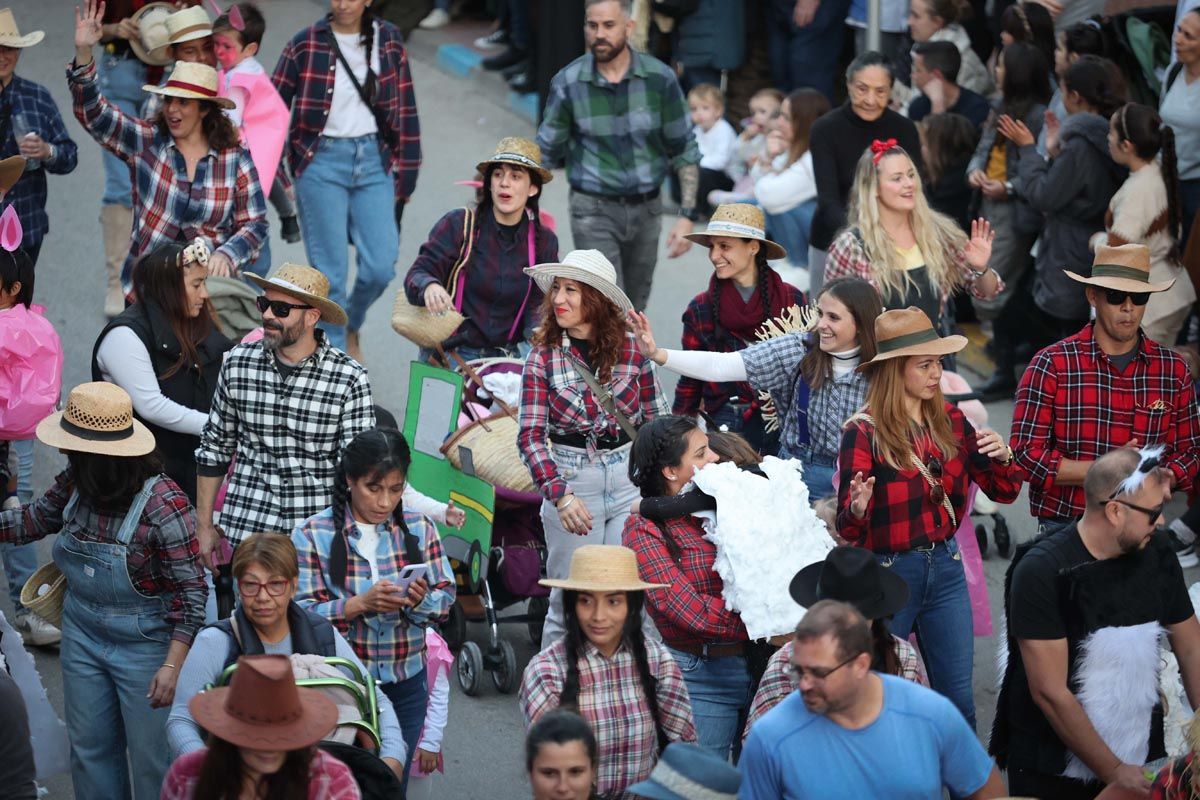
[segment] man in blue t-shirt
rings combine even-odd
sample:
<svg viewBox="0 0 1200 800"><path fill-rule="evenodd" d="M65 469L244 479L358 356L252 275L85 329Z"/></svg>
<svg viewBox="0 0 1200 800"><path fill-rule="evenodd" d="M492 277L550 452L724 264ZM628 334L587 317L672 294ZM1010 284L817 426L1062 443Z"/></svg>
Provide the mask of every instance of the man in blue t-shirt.
<svg viewBox="0 0 1200 800"><path fill-rule="evenodd" d="M981 95L956 83L961 65L961 54L951 41L930 41L916 44L912 51L912 85L922 93L909 102L908 117L914 122L919 122L932 113L953 113L964 117L970 121L979 134L991 111L990 103Z"/></svg>
<svg viewBox="0 0 1200 800"><path fill-rule="evenodd" d="M869 625L854 607L845 603L825 600L812 605L796 630L792 667L800 687L753 726L740 759L743 781L739 795L740 800L828 800L874 798L893 800L941 800L944 787L955 797L979 800L1003 797L1006 792L999 773L959 711L945 697L912 682L871 671L872 640Z"/></svg>

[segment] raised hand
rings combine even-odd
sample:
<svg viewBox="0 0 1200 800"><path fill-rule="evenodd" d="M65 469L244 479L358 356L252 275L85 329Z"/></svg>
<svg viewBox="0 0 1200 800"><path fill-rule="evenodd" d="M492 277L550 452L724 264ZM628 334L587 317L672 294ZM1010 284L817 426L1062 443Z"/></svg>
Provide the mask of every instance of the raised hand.
<svg viewBox="0 0 1200 800"><path fill-rule="evenodd" d="M997 122L997 130L1010 141L1019 147L1032 145L1036 142L1034 136L1024 122L1016 120L1006 114L1000 116Z"/></svg>
<svg viewBox="0 0 1200 800"><path fill-rule="evenodd" d="M640 353L643 357L653 360L657 363L662 364L655 357L659 350L655 340L650 322L646 313L635 311L628 312L627 317L628 324L633 334Z"/></svg>
<svg viewBox="0 0 1200 800"><path fill-rule="evenodd" d="M875 483L875 476L864 479L861 470L853 476L850 486L850 510L855 518L862 519L866 514L868 504L872 496Z"/></svg>
<svg viewBox="0 0 1200 800"><path fill-rule="evenodd" d="M988 221L982 217L972 221L971 228L971 236L965 251L965 258L974 271L981 272L987 268L990 260L995 234Z"/></svg>
<svg viewBox="0 0 1200 800"><path fill-rule="evenodd" d="M90 49L100 42L102 35L102 22L106 5L102 0L86 0L82 10L76 5L75 12L75 45L77 49Z"/></svg>

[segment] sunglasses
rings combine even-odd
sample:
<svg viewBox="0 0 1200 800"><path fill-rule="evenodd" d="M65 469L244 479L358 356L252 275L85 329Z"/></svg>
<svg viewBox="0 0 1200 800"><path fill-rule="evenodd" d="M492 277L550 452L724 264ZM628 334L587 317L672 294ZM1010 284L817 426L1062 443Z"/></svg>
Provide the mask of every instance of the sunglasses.
<svg viewBox="0 0 1200 800"><path fill-rule="evenodd" d="M930 458L926 465L928 471L930 475L934 480L935 484L930 487L930 494L932 502L936 505L941 505L945 499L945 490L942 484L942 480L944 473L943 466L938 458L935 456Z"/></svg>
<svg viewBox="0 0 1200 800"><path fill-rule="evenodd" d="M1147 304L1150 297L1150 292L1130 292L1111 289L1105 289L1105 297L1108 304L1115 306L1120 306L1124 304L1127 299L1131 299L1134 306L1143 306Z"/></svg>
<svg viewBox="0 0 1200 800"><path fill-rule="evenodd" d="M1150 522L1155 522L1162 514L1165 504L1161 504L1154 508L1147 508L1126 501L1113 499L1109 502L1114 502L1145 514L1149 517Z"/></svg>
<svg viewBox="0 0 1200 800"><path fill-rule="evenodd" d="M256 298L256 305L260 313L264 313L269 309L276 318L282 319L288 317L293 309L309 309L314 308L310 305L302 304L293 304L278 300L272 301L261 295Z"/></svg>

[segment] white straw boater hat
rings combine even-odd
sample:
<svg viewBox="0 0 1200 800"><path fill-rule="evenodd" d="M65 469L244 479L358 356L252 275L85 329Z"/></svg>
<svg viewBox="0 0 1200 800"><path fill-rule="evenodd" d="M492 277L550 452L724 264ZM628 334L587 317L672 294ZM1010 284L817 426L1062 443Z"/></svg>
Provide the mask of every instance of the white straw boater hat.
<svg viewBox="0 0 1200 800"><path fill-rule="evenodd" d="M138 35L129 40L129 45L138 59L144 63L153 66L164 66L173 60L167 51L170 45L170 32L165 21L177 11L174 6L165 2L150 2L135 12L130 19L138 25Z"/></svg>
<svg viewBox="0 0 1200 800"><path fill-rule="evenodd" d="M218 74L213 68L203 64L187 62L176 62L170 76L164 85L158 86L146 84L142 87L144 91L164 96L210 101L225 109L231 109L237 104L232 100L218 95Z"/></svg>
<svg viewBox="0 0 1200 800"><path fill-rule="evenodd" d="M616 270L609 260L598 250L575 250L568 253L561 262L540 264L524 269L525 274L529 275L545 294L549 295L554 277L561 277L583 283L597 290L613 303L625 314L633 309L633 304L617 284Z"/></svg>
<svg viewBox="0 0 1200 800"><path fill-rule="evenodd" d="M859 366L860 371L889 359L922 355L946 355L960 351L966 346L968 339L960 335L939 336L925 312L918 308L911 307L885 311L874 321L877 344L877 354L872 360Z"/></svg>
<svg viewBox="0 0 1200 800"><path fill-rule="evenodd" d="M502 163L518 165L538 174L543 184L550 182L553 178L552 172L541 166L542 156L541 151L536 143L528 139L520 137L506 137L497 144L495 152L492 157L478 163L476 168L479 173L485 174L489 164Z"/></svg>
<svg viewBox="0 0 1200 800"><path fill-rule="evenodd" d="M766 256L770 261L786 258L787 252L781 245L766 238L764 212L759 208L749 204L721 204L712 215L705 230L689 234L684 237L711 249L711 236L722 236L760 241L764 244Z"/></svg>
<svg viewBox="0 0 1200 800"><path fill-rule="evenodd" d="M15 48L24 48L34 46L44 39L44 31L35 31L22 35L19 31L15 18L10 8L2 8L0 12L0 46Z"/></svg>
<svg viewBox="0 0 1200 800"><path fill-rule="evenodd" d="M177 11L166 18L165 23L169 35L168 44L177 44L188 41L209 37L213 35L212 21L202 6L196 5Z"/></svg>
<svg viewBox="0 0 1200 800"><path fill-rule="evenodd" d="M1150 254L1146 244L1125 244L1118 246L1100 246L1096 248L1090 277L1085 277L1069 270L1064 270L1066 275L1078 282L1103 288L1133 293L1155 293L1167 291L1173 286L1175 279L1159 283L1150 283Z"/></svg>
<svg viewBox="0 0 1200 800"><path fill-rule="evenodd" d="M654 584L643 582L639 576L636 556L633 550L619 545L584 545L575 550L571 558L569 576L565 579L542 579L539 584L547 587L589 592L643 591L649 589L668 588L670 584Z"/></svg>
<svg viewBox="0 0 1200 800"><path fill-rule="evenodd" d="M329 299L330 284L328 278L318 270L310 266L285 263L268 279L252 274L245 275L262 289L272 289L290 295L321 311L321 320L336 325L345 325L347 321L347 314L338 304Z"/></svg>
<svg viewBox="0 0 1200 800"><path fill-rule="evenodd" d="M36 430L37 439L48 446L65 450L115 456L134 457L145 455L155 448L155 437L144 424L134 418L132 402L128 393L117 385L105 382L88 382L75 387L69 394L65 410L52 414L41 421Z"/></svg>

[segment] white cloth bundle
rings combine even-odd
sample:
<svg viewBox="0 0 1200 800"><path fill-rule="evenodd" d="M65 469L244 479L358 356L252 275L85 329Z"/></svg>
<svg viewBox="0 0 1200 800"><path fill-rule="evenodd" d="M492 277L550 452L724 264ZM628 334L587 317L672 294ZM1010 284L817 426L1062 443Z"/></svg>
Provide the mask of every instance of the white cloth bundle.
<svg viewBox="0 0 1200 800"><path fill-rule="evenodd" d="M522 374L518 372L514 373L494 372L482 376L482 381L486 390L492 398L498 398L514 408L518 406L519 402ZM502 410L498 403L492 403L492 413L497 413Z"/></svg>

